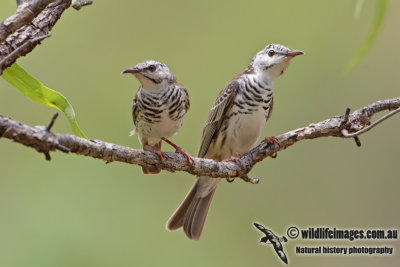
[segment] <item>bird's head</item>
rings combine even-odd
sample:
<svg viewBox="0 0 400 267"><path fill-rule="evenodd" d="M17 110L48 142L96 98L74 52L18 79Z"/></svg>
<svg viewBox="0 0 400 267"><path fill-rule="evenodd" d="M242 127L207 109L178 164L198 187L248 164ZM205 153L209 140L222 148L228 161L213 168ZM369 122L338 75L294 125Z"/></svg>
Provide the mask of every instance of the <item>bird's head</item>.
<svg viewBox="0 0 400 267"><path fill-rule="evenodd" d="M145 90L156 90L161 88L165 88L169 83L176 81L174 76L168 67L164 64L160 62L152 60L148 60L137 64L134 68L129 68L123 71L122 74L129 73L133 74L139 80Z"/></svg>
<svg viewBox="0 0 400 267"><path fill-rule="evenodd" d="M284 73L288 66L291 60L295 57L299 55L303 55L304 52L297 50L293 51L282 45L278 44L270 44L261 51L256 54L251 63L249 67L258 75L261 75L265 78L272 81L279 76Z"/></svg>

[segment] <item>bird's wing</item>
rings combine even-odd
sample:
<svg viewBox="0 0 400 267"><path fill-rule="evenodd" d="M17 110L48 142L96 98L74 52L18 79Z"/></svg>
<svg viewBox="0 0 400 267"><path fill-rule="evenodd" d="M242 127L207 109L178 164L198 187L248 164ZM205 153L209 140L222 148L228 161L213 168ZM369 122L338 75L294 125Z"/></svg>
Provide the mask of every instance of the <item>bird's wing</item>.
<svg viewBox="0 0 400 267"><path fill-rule="evenodd" d="M268 232L267 231L268 229L263 226L262 225L257 223L253 223L254 226L259 230L265 234L269 236Z"/></svg>
<svg viewBox="0 0 400 267"><path fill-rule="evenodd" d="M139 91L141 87L139 87L133 100L132 109L132 113L134 125L136 126L137 117L139 113L138 100L138 96L137 96Z"/></svg>
<svg viewBox="0 0 400 267"><path fill-rule="evenodd" d="M237 81L233 80L221 91L214 104L209 114L208 118L204 127L202 136L201 140L201 144L198 155L200 157L204 157L208 150L211 144L217 137L223 121L228 110L230 110L234 102L236 96L239 89L239 85Z"/></svg>
<svg viewBox="0 0 400 267"><path fill-rule="evenodd" d="M275 251L283 262L287 264L288 264L288 260L286 255L280 242L279 241L279 246L277 243L273 243L273 244Z"/></svg>
<svg viewBox="0 0 400 267"><path fill-rule="evenodd" d="M183 94L183 95L185 106L186 113L188 111L190 107L190 103L189 96L187 89L181 84L177 83L178 88L180 89Z"/></svg>
<svg viewBox="0 0 400 267"><path fill-rule="evenodd" d="M270 107L268 112L267 119L268 120L271 116L273 108L273 102L274 104L273 99L273 97L271 97Z"/></svg>

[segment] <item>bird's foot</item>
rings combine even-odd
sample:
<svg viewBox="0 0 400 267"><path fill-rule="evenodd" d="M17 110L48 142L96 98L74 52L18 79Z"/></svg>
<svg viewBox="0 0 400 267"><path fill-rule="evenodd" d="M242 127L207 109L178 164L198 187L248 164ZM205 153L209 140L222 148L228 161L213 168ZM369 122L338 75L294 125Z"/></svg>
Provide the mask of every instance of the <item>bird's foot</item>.
<svg viewBox="0 0 400 267"><path fill-rule="evenodd" d="M181 154L186 158L189 165L192 165L193 163L193 158L185 151L179 146L175 144L166 138L163 137L162 140L166 142L176 149L175 153L177 153Z"/></svg>
<svg viewBox="0 0 400 267"><path fill-rule="evenodd" d="M181 148L182 147L177 146L175 153L179 153L183 155L186 158L189 165L192 165L193 163L194 162L192 157L185 151Z"/></svg>
<svg viewBox="0 0 400 267"><path fill-rule="evenodd" d="M242 156L238 153L234 153L233 155L226 159L222 160L222 162L227 162L231 161L235 162L239 162L239 158Z"/></svg>
<svg viewBox="0 0 400 267"><path fill-rule="evenodd" d="M160 159L163 164L165 163L165 160L163 160L167 158L167 155L160 150L160 149L156 147L150 146L150 151L151 151L159 156Z"/></svg>
<svg viewBox="0 0 400 267"><path fill-rule="evenodd" d="M275 136L270 136L272 137L267 137L261 142L268 143L272 143L278 147L279 148L281 147L281 143L277 140ZM267 155L270 156L272 158L276 158L277 156L277 152L270 154Z"/></svg>
<svg viewBox="0 0 400 267"><path fill-rule="evenodd" d="M240 177L243 181L248 182L252 184L258 184L259 182L259 178L255 177L251 178L247 176L249 175L245 175Z"/></svg>
<svg viewBox="0 0 400 267"><path fill-rule="evenodd" d="M228 162L230 161L237 162L241 161L238 159L242 156L238 153L234 153L233 155L226 159L222 160L222 162ZM235 178L226 178L226 181L230 183L234 182L235 180Z"/></svg>

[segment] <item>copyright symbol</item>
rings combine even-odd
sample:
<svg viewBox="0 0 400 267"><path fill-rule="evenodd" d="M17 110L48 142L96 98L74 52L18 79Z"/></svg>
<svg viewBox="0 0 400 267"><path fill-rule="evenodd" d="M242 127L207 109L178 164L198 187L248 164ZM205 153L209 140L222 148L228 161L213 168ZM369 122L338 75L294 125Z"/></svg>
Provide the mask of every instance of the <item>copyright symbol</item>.
<svg viewBox="0 0 400 267"><path fill-rule="evenodd" d="M293 227L288 228L287 233L288 237L291 237L289 238L294 239L298 237L299 235L299 231L297 227L291 226Z"/></svg>

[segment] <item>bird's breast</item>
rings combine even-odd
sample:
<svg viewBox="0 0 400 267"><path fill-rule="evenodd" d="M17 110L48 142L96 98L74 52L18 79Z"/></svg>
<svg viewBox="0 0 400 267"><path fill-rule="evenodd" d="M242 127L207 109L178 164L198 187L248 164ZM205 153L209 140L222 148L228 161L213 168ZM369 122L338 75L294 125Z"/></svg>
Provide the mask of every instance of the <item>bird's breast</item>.
<svg viewBox="0 0 400 267"><path fill-rule="evenodd" d="M183 115L181 118L174 120L170 117L167 108L162 113L158 114L156 118L147 116L144 113L142 117L138 119L137 128L139 134L147 136L156 138L167 137L167 138L173 136L182 126L184 119Z"/></svg>
<svg viewBox="0 0 400 267"><path fill-rule="evenodd" d="M227 135L230 140L230 145L231 143L233 153L237 153L241 154L245 153L251 149L255 144L259 138L261 134L266 122L266 118L265 111L262 107L253 107L253 112L245 112L238 110L236 115L231 117L228 124Z"/></svg>

